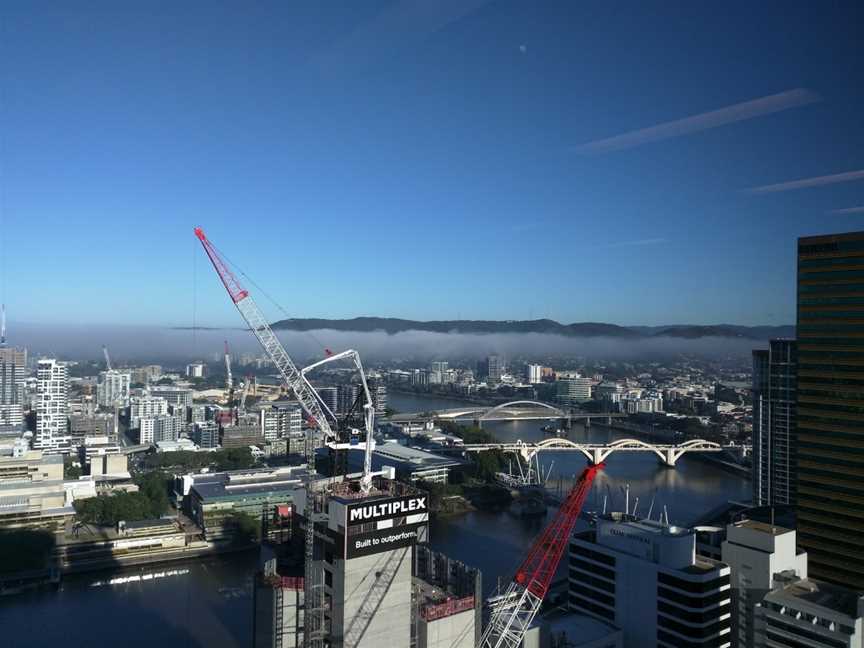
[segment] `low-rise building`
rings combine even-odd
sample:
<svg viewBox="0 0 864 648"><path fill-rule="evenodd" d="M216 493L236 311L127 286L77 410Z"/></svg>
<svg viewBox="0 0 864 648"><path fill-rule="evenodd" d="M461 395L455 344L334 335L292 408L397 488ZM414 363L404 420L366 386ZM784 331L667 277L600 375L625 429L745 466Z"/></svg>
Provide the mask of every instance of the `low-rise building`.
<svg viewBox="0 0 864 648"><path fill-rule="evenodd" d="M385 466L395 467L397 479L413 483L419 481L444 484L448 483L450 470L462 467L466 464L459 458L439 455L417 448L409 447L393 441L377 444L372 454L372 471L379 471ZM348 462L352 468L358 471L362 470L364 458L364 451L358 447L358 449L348 451Z"/></svg>
<svg viewBox="0 0 864 648"><path fill-rule="evenodd" d="M212 541L226 540L233 537L228 520L237 512L247 514L259 521L263 512L272 510L274 506L293 504L296 490L311 482L325 479L304 466L293 466L273 469L261 469L204 474L192 474L175 477L175 488L178 498L183 500L185 508L203 531L206 539Z"/></svg>

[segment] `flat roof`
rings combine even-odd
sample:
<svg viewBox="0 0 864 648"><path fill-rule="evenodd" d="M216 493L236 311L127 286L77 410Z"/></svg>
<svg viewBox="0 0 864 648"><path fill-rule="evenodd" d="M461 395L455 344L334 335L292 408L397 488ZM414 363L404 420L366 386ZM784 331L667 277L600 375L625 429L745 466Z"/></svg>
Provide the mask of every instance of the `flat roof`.
<svg viewBox="0 0 864 648"><path fill-rule="evenodd" d="M210 499L248 495L264 494L275 492L292 491L312 481L323 479L320 475L314 471L307 468L295 467L290 467L286 469L269 469L254 471L236 471L220 473L211 473L200 475L194 475L192 489L203 499Z"/></svg>
<svg viewBox="0 0 864 648"><path fill-rule="evenodd" d="M576 641L580 644L599 640L621 630L596 618L581 614L567 613L559 613L540 618L539 623L547 626L552 634L564 632L569 640Z"/></svg>
<svg viewBox="0 0 864 648"><path fill-rule="evenodd" d="M776 536L794 532L792 530L781 526L767 524L756 520L747 519L742 521L735 523L736 527L749 529Z"/></svg>
<svg viewBox="0 0 864 648"><path fill-rule="evenodd" d="M843 614L853 618L858 617L858 608L859 594L845 588L820 581L806 579L797 581L779 590L771 592L766 595L765 600L780 604L791 599L798 599L813 605L823 607Z"/></svg>

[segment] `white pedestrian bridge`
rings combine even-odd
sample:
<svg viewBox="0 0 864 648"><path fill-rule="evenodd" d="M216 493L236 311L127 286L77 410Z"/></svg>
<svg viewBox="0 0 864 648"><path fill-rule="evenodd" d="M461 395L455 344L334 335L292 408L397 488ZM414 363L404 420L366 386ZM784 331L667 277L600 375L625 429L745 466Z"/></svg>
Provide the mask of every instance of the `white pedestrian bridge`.
<svg viewBox="0 0 864 648"><path fill-rule="evenodd" d="M717 443L700 439L693 439L680 444L657 444L634 439L622 439L606 444L578 443L565 438L551 438L535 443L518 441L511 443L467 444L459 448L469 452L479 452L493 450L516 453L529 463L537 453L545 451L567 451L580 452L593 464L603 463L614 452L652 452L657 455L661 462L668 467L674 467L680 457L689 452L721 452L726 448ZM731 449L741 450L741 446L727 446Z"/></svg>

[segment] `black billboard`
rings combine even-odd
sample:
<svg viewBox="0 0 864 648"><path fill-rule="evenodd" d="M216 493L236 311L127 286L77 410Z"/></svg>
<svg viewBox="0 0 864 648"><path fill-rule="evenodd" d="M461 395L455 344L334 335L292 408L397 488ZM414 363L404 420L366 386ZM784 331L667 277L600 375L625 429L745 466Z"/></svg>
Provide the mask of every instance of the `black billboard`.
<svg viewBox="0 0 864 648"><path fill-rule="evenodd" d="M427 502L427 495L415 495L389 498L380 500L366 500L346 505L346 527L354 526L403 517L428 513Z"/></svg>
<svg viewBox="0 0 864 648"><path fill-rule="evenodd" d="M349 559L371 555L400 548L411 546L424 540L426 522L418 524L406 525L388 528L352 535L346 537L345 558Z"/></svg>

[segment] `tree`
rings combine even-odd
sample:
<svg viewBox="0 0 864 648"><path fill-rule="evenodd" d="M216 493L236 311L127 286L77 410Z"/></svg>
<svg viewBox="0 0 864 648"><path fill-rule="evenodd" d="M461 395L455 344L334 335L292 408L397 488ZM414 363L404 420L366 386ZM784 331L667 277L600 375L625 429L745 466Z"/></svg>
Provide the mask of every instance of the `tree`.
<svg viewBox="0 0 864 648"><path fill-rule="evenodd" d="M64 480L76 480L83 474L80 465L74 465L72 458L68 456L64 456Z"/></svg>
<svg viewBox="0 0 864 648"><path fill-rule="evenodd" d="M230 530L233 536L233 544L242 545L248 544L259 541L261 537L261 522L247 513L240 511L234 511L232 514L226 517L223 523L225 529Z"/></svg>
<svg viewBox="0 0 864 648"><path fill-rule="evenodd" d="M155 518L161 517L164 513L168 512L170 505L168 494L170 481L162 472L156 471L141 475L134 480L139 487L139 492L146 497L149 503L150 517Z"/></svg>

